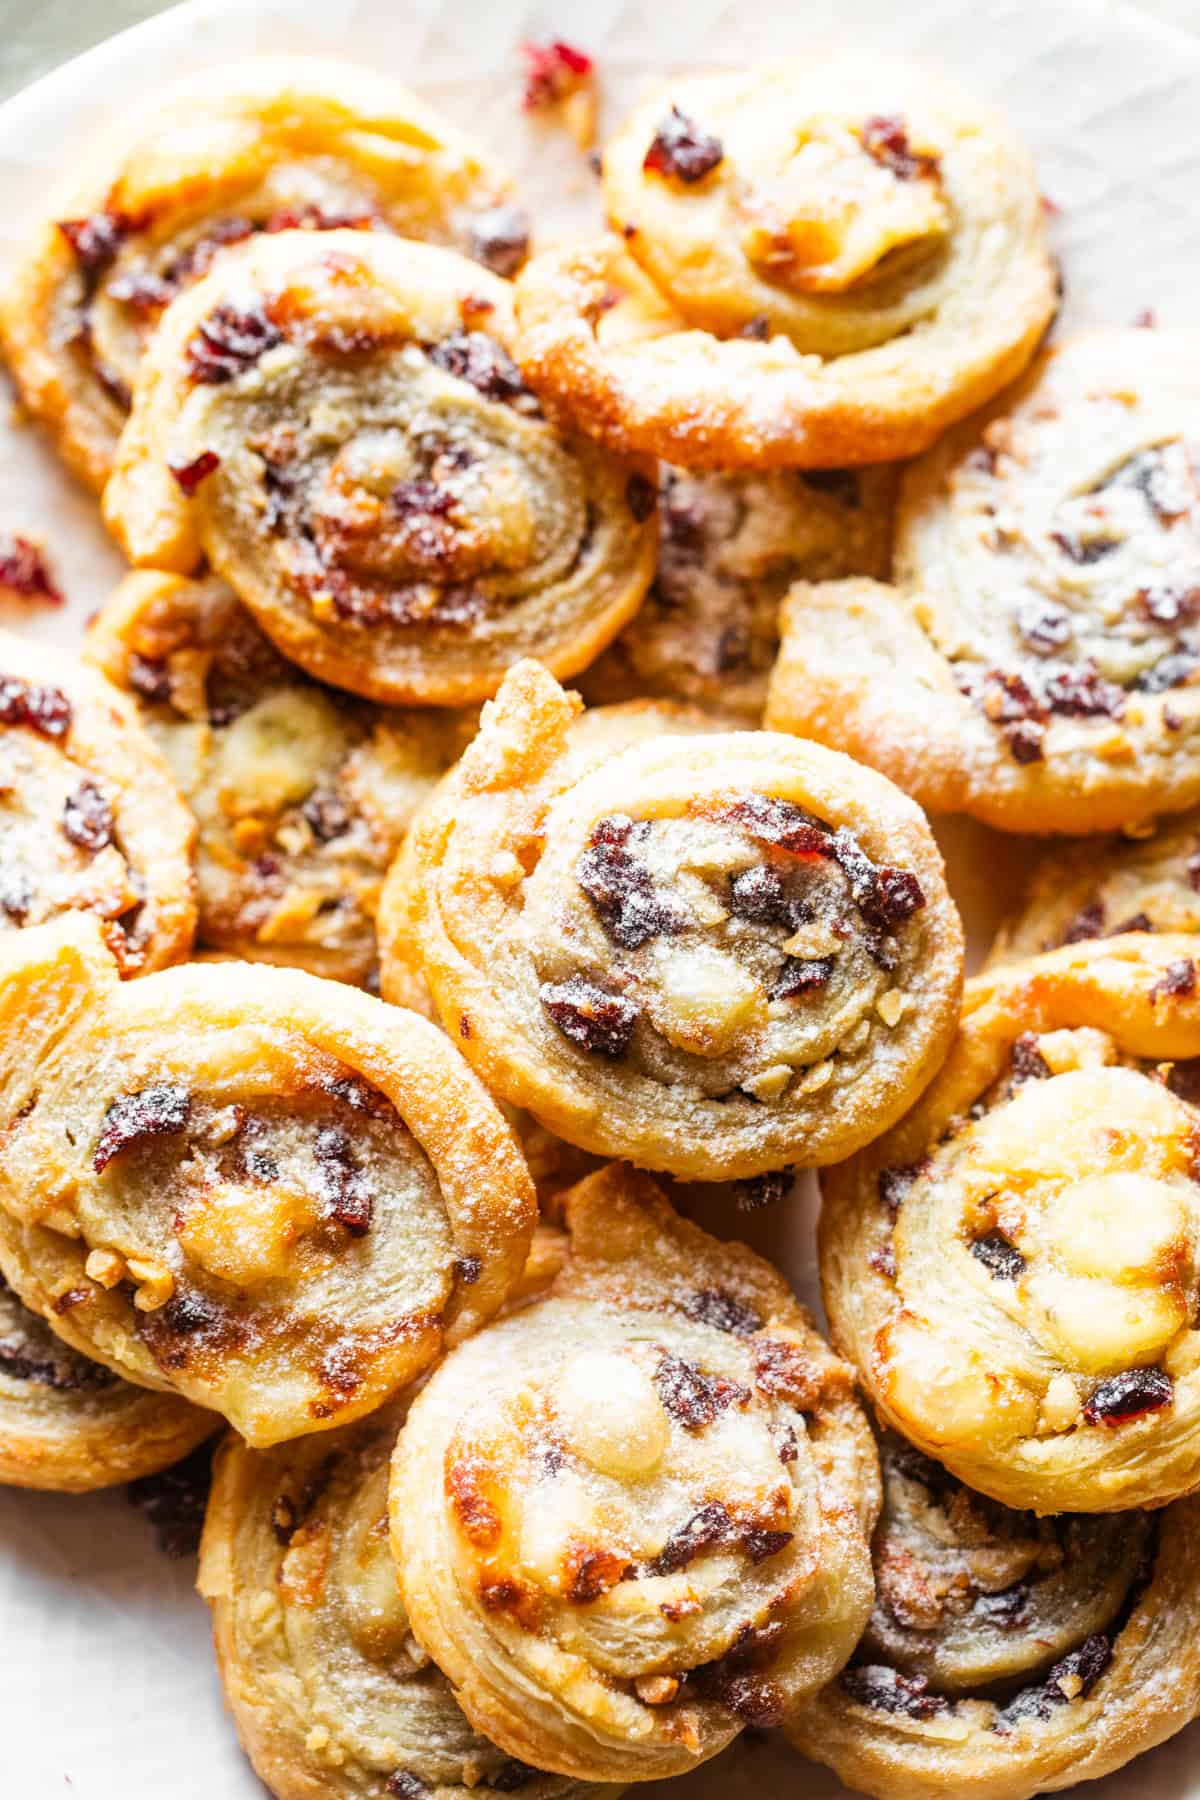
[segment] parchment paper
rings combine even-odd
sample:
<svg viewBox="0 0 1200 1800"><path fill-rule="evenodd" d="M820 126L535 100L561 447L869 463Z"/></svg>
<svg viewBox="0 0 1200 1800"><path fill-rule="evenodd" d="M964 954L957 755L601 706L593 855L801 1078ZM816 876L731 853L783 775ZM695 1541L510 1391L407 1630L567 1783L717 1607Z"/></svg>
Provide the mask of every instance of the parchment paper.
<svg viewBox="0 0 1200 1800"><path fill-rule="evenodd" d="M236 55L297 48L360 59L407 80L501 154L517 175L543 238L599 222L598 184L562 129L532 123L519 113L518 41L563 36L597 57L606 123L615 123L643 85L684 67L809 54L827 45L893 50L958 77L1005 109L1035 149L1067 282L1063 326L1126 322L1150 306L1163 324L1194 324L1200 281L1200 43L1113 0L705 0L442 0L225 0L194 0L71 63L0 108L0 269L71 171L87 167L89 147L173 79ZM121 1494L81 1499L0 1491L0 1800L262 1800L222 1710L203 1604L191 1593L192 1565L167 1561ZM61 612L25 610L5 623L71 645L121 570L91 499L70 484L31 431L0 418L0 528L43 538L70 601ZM829 1800L845 1791L826 1772L751 1736L684 1782L659 1784L661 1800L771 1800L794 1793ZM941 831L956 894L978 949L1007 905L1025 860L1021 845L960 822ZM1100 1800L1200 1800L1200 1726L1089 1791ZM704 1221L727 1235L743 1234L782 1264L812 1300L812 1197L806 1190L787 1211Z"/></svg>

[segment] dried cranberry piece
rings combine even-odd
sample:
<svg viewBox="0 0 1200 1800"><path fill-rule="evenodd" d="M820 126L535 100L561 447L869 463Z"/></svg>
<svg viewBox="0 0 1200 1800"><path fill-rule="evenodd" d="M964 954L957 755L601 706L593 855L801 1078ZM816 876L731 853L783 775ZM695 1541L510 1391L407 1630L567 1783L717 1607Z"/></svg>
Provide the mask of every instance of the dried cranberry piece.
<svg viewBox="0 0 1200 1800"><path fill-rule="evenodd" d="M482 1273L482 1261L477 1255L465 1255L454 1258L454 1269L458 1278L465 1285L473 1285L477 1283Z"/></svg>
<svg viewBox="0 0 1200 1800"><path fill-rule="evenodd" d="M354 1237L364 1236L371 1226L374 1207L374 1192L358 1163L346 1133L338 1127L329 1126L318 1131L314 1149L318 1170L318 1191L330 1217Z"/></svg>
<svg viewBox="0 0 1200 1800"><path fill-rule="evenodd" d="M982 1264L995 1279L1013 1282L1017 1281L1027 1266L1025 1258L1020 1251L999 1233L993 1233L973 1241L970 1246L972 1255Z"/></svg>
<svg viewBox="0 0 1200 1800"><path fill-rule="evenodd" d="M778 1202L783 1199L788 1192L794 1179L794 1168L789 1167L778 1170L765 1172L756 1176L735 1182L736 1201L739 1211L755 1211Z"/></svg>
<svg viewBox="0 0 1200 1800"><path fill-rule="evenodd" d="M1078 565L1087 566L1095 563L1120 548L1121 540L1099 535L1086 539L1081 539L1077 533L1065 531L1055 531L1050 534L1051 540L1070 560Z"/></svg>
<svg viewBox="0 0 1200 1800"><path fill-rule="evenodd" d="M817 958L801 958L787 955L770 989L770 998L774 1000L791 999L802 993L819 990L828 984L835 970L836 958L832 956Z"/></svg>
<svg viewBox="0 0 1200 1800"><path fill-rule="evenodd" d="M1037 1037L1034 1033L1026 1032L1017 1037L1013 1044L1011 1052L1011 1066L1015 1080L1044 1079L1051 1074L1050 1068L1038 1047Z"/></svg>
<svg viewBox="0 0 1200 1800"><path fill-rule="evenodd" d="M1200 603L1200 589L1194 588L1183 589L1169 586L1161 588L1144 588L1138 591L1136 598L1137 609L1147 619L1160 624L1177 624L1194 618Z"/></svg>
<svg viewBox="0 0 1200 1800"><path fill-rule="evenodd" d="M1068 944L1091 940L1103 934L1105 919L1105 911L1102 901L1096 900L1089 903L1076 914L1065 929L1062 942Z"/></svg>
<svg viewBox="0 0 1200 1800"><path fill-rule="evenodd" d="M925 1173L926 1164L921 1163L881 1169L877 1177L877 1188L880 1199L891 1218L896 1218L903 1203L915 1181Z"/></svg>
<svg viewBox="0 0 1200 1800"><path fill-rule="evenodd" d="M400 1769L395 1771L389 1776L385 1786L385 1792L395 1800L422 1800L430 1791L425 1782L410 1771Z"/></svg>
<svg viewBox="0 0 1200 1800"><path fill-rule="evenodd" d="M712 1288L697 1291L685 1300L683 1310L689 1318L734 1335L749 1336L761 1329L764 1321L755 1310L724 1289Z"/></svg>
<svg viewBox="0 0 1200 1800"><path fill-rule="evenodd" d="M767 314L758 314L749 319L738 329L737 336L741 339L751 341L767 341L771 335L771 321Z"/></svg>
<svg viewBox="0 0 1200 1800"><path fill-rule="evenodd" d="M67 241L84 274L94 280L114 261L126 237L137 230L141 221L125 212L104 210L85 217L56 221L57 229Z"/></svg>
<svg viewBox="0 0 1200 1800"><path fill-rule="evenodd" d="M1014 1629L1026 1623L1031 1615L1033 1598L1030 1586L1027 1582L1019 1582L997 1593L979 1593L971 1606L971 1618L994 1624L1005 1630Z"/></svg>
<svg viewBox="0 0 1200 1800"><path fill-rule="evenodd" d="M718 1375L710 1375L698 1367L670 1353L663 1353L653 1378L663 1406L687 1431L698 1431L711 1424L720 1413L735 1403L743 1403L751 1397L745 1388Z"/></svg>
<svg viewBox="0 0 1200 1800"><path fill-rule="evenodd" d="M727 1541L732 1532L732 1520L726 1507L720 1501L710 1501L703 1506L669 1536L659 1553L646 1564L646 1571L651 1577L674 1573L686 1567L706 1550Z"/></svg>
<svg viewBox="0 0 1200 1800"><path fill-rule="evenodd" d="M532 1780L540 1776L541 1772L517 1759L510 1759L486 1779L485 1785L492 1790L505 1793L513 1792L526 1785Z"/></svg>
<svg viewBox="0 0 1200 1800"><path fill-rule="evenodd" d="M211 1482L212 1444L204 1444L167 1470L135 1480L127 1488L127 1499L143 1512L153 1528L160 1549L167 1555L176 1559L198 1553Z"/></svg>
<svg viewBox="0 0 1200 1800"><path fill-rule="evenodd" d="M1174 1391L1172 1378L1162 1370L1155 1368L1136 1368L1107 1378L1099 1383L1084 1406L1083 1416L1086 1424L1115 1426L1147 1413L1162 1410L1172 1404Z"/></svg>
<svg viewBox="0 0 1200 1800"><path fill-rule="evenodd" d="M113 842L115 823L111 805L99 787L91 780L84 780L64 803L62 826L65 836L78 847L95 854Z"/></svg>
<svg viewBox="0 0 1200 1800"><path fill-rule="evenodd" d="M886 1665L861 1665L844 1671L840 1678L842 1687L852 1701L866 1707L915 1719L928 1719L945 1710L949 1704L943 1696L930 1691L927 1678L921 1675L907 1676Z"/></svg>
<svg viewBox="0 0 1200 1800"><path fill-rule="evenodd" d="M1018 633L1038 656L1048 656L1063 648L1073 637L1072 617L1066 608L1044 600L1026 600L1017 608L1016 621Z"/></svg>
<svg viewBox="0 0 1200 1800"><path fill-rule="evenodd" d="M479 213L472 221L469 232L469 246L472 257L500 276L508 278L516 275L527 259L530 242L530 223L528 215L521 209L509 206L498 206Z"/></svg>
<svg viewBox="0 0 1200 1800"><path fill-rule="evenodd" d="M626 485L626 500L631 514L637 524L645 522L655 510L657 495L654 484L643 475L634 473L629 479Z"/></svg>
<svg viewBox="0 0 1200 1800"><path fill-rule="evenodd" d="M534 397L526 386L516 363L496 339L481 331L457 332L427 347L426 352L431 363L448 374L467 382L487 399L505 403L521 402L522 410L536 410Z"/></svg>
<svg viewBox="0 0 1200 1800"><path fill-rule="evenodd" d="M1161 998L1191 996L1196 990L1196 966L1194 960L1186 957L1174 960L1168 963L1161 977L1150 989L1149 997L1153 1002Z"/></svg>
<svg viewBox="0 0 1200 1800"><path fill-rule="evenodd" d="M1185 649L1169 653L1136 678L1135 685L1140 691L1156 694L1168 691L1189 681L1200 661L1195 651Z"/></svg>
<svg viewBox="0 0 1200 1800"><path fill-rule="evenodd" d="M560 102L576 91L592 74L594 65L592 57L562 40L554 40L546 44L522 43L520 49L526 64L525 84L522 101L524 109L530 111L544 110Z"/></svg>
<svg viewBox="0 0 1200 1800"><path fill-rule="evenodd" d="M1113 927L1109 935L1116 936L1134 932L1153 932L1155 928L1153 922L1145 912L1138 912L1130 916Z"/></svg>
<svg viewBox="0 0 1200 1800"><path fill-rule="evenodd" d="M44 552L29 540L19 535L0 536L0 587L23 598L37 600L53 606L62 606L65 597L52 577Z"/></svg>
<svg viewBox="0 0 1200 1800"><path fill-rule="evenodd" d="M730 910L738 917L752 922L790 928L795 923L793 904L786 894L784 883L778 872L765 863L740 872L731 878L729 889Z"/></svg>
<svg viewBox="0 0 1200 1800"><path fill-rule="evenodd" d="M34 685L16 677L0 675L0 724L28 726L49 739L59 741L65 738L71 727L72 709L67 696L58 688Z"/></svg>
<svg viewBox="0 0 1200 1800"><path fill-rule="evenodd" d="M672 106L671 112L659 125L643 160L643 169L676 179L690 185L700 181L723 161L724 150L720 139L705 132L677 107Z"/></svg>
<svg viewBox="0 0 1200 1800"><path fill-rule="evenodd" d="M1013 723L1005 728L1005 735L1011 754L1016 762L1025 766L1044 759L1044 727L1033 722Z"/></svg>
<svg viewBox="0 0 1200 1800"><path fill-rule="evenodd" d="M220 466L220 457L216 452L204 451L189 463L183 464L167 463L169 471L186 497L190 498L196 492L202 481Z"/></svg>
<svg viewBox="0 0 1200 1800"><path fill-rule="evenodd" d="M192 379L197 382L218 385L229 382L250 368L268 351L283 342L283 334L260 306L243 309L225 303L218 306L200 326L187 345L186 355Z"/></svg>
<svg viewBox="0 0 1200 1800"><path fill-rule="evenodd" d="M143 699L152 704L162 704L169 703L172 691L170 675L165 661L145 657L134 651L128 658L126 672L130 687Z"/></svg>
<svg viewBox="0 0 1200 1800"><path fill-rule="evenodd" d="M1102 678L1094 667L1087 666L1078 668L1069 667L1054 671L1045 681L1045 703L1053 714L1073 717L1098 717L1119 718L1124 714L1125 694L1119 686Z"/></svg>
<svg viewBox="0 0 1200 1800"><path fill-rule="evenodd" d="M731 820L745 828L754 837L796 856L832 859L835 854L833 837L828 828L794 803L772 796L753 792L739 797L729 808Z"/></svg>
<svg viewBox="0 0 1200 1800"><path fill-rule="evenodd" d="M31 882L25 875L15 870L0 870L0 910L17 926L24 924L33 906L34 892Z"/></svg>
<svg viewBox="0 0 1200 1800"><path fill-rule="evenodd" d="M899 180L909 180L934 173L941 160L935 155L916 152L911 148L906 122L901 115L873 115L864 122L860 135L863 147L874 160L890 170Z"/></svg>
<svg viewBox="0 0 1200 1800"><path fill-rule="evenodd" d="M561 983L541 985L540 992L542 1005L559 1031L571 1041L587 1051L616 1060L628 1049L640 1012L634 1003L595 984L577 973Z"/></svg>
<svg viewBox="0 0 1200 1800"><path fill-rule="evenodd" d="M648 834L648 826L617 813L598 822L576 864L576 879L593 906L608 937L623 947L634 950L655 937L680 932L688 921L679 907L656 889L649 870L635 855L632 848Z"/></svg>
<svg viewBox="0 0 1200 1800"><path fill-rule="evenodd" d="M1044 1683L1019 1692L997 1716L995 1729L1003 1735L1021 1720L1026 1718L1049 1719L1056 1707L1066 1704L1073 1698L1085 1698L1109 1666L1112 1656L1112 1642L1105 1634L1095 1633L1052 1667Z"/></svg>
<svg viewBox="0 0 1200 1800"><path fill-rule="evenodd" d="M782 1552L793 1540L794 1534L788 1531L754 1528L744 1533L741 1542L751 1562L756 1565Z"/></svg>
<svg viewBox="0 0 1200 1800"><path fill-rule="evenodd" d="M182 1132L189 1122L191 1102L188 1090L179 1083L154 1084L132 1094L119 1097L109 1107L94 1151L93 1166L96 1173L102 1173L116 1156L130 1146L159 1135L170 1135Z"/></svg>
<svg viewBox="0 0 1200 1800"><path fill-rule="evenodd" d="M317 839L324 844L344 835L350 828L352 822L350 810L340 796L329 790L316 790L305 800L301 814Z"/></svg>

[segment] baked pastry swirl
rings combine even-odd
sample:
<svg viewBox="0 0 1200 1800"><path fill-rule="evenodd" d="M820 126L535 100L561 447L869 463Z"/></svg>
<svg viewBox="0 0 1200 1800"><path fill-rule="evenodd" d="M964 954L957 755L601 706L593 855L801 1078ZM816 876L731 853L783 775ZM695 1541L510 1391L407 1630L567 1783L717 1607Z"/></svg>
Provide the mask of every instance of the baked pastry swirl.
<svg viewBox="0 0 1200 1800"><path fill-rule="evenodd" d="M613 1165L584 1180L566 1199L569 1255L548 1292L451 1354L417 1398L397 1447L390 1494L393 1543L413 1632L446 1674L472 1723L516 1757L586 1780L649 1780L685 1771L718 1752L745 1723L776 1724L844 1663L867 1617L871 1596L867 1542L879 1501L874 1449L847 1369L830 1354L779 1275L744 1246L717 1242L676 1216L650 1178Z"/></svg>
<svg viewBox="0 0 1200 1800"><path fill-rule="evenodd" d="M463 249L508 276L521 264L527 247L528 221L511 203L507 180L484 155L402 85L347 62L299 55L256 58L220 67L181 84L141 116L123 124L117 141L88 147L94 173L60 199L55 216L39 229L9 281L0 314L0 344L25 406L43 423L74 472L97 491L106 481L146 344L169 302L206 271L225 248L261 233L350 227L393 232Z"/></svg>
<svg viewBox="0 0 1200 1800"><path fill-rule="evenodd" d="M788 1736L807 1754L832 1766L850 1787L883 1800L1022 1799L1104 1775L1183 1728L1200 1709L1200 1660L1195 1643L1200 1606L1193 1560L1200 1500L1179 1500L1161 1512L1043 1518L1010 1510L965 1488L938 1465L889 1435L881 1446L885 1501L873 1548L878 1598L853 1664L789 1724Z"/></svg>
<svg viewBox="0 0 1200 1800"><path fill-rule="evenodd" d="M212 1609L215 1645L225 1696L255 1770L279 1800L460 1800L519 1790L526 1800L566 1800L592 1791L516 1762L474 1731L458 1707L446 1679L413 1639L398 1589L387 1526L388 1463L403 1411L391 1405L352 1427L264 1452L251 1451L231 1433L218 1453L202 1543L198 1587Z"/></svg>
<svg viewBox="0 0 1200 1800"><path fill-rule="evenodd" d="M68 1347L0 1280L0 1485L80 1493L156 1473L192 1450L216 1428L217 1418L172 1395L153 1393L127 1382Z"/></svg>
<svg viewBox="0 0 1200 1800"><path fill-rule="evenodd" d="M766 733L716 732L637 706L585 713L537 663L513 670L472 745L417 818L387 884L379 922L384 991L403 994L404 969L418 964L444 1024L492 1088L577 1146L691 1179L722 1180L833 1160L887 1128L929 1079L952 1032L961 976L961 928L926 821L896 790L832 752Z"/></svg>
<svg viewBox="0 0 1200 1800"><path fill-rule="evenodd" d="M0 1265L7 1280L65 1341L139 1384L176 1391L225 1415L252 1444L265 1445L347 1422L379 1406L500 1305L520 1275L536 1211L533 1188L512 1136L492 1102L437 1028L348 987L293 970L230 962L194 964L121 985L92 921L67 921L13 938L0 960L0 1126Z"/></svg>
<svg viewBox="0 0 1200 1800"><path fill-rule="evenodd" d="M1005 830L1077 833L1115 829L1194 804L1200 794L1199 590L1200 496L1192 454L1200 401L1192 339L1182 334L1132 329L1081 336L1041 359L1014 393L946 438L904 473L896 519L893 587L862 581L796 587L782 608L782 650L771 681L766 718L772 726L831 742L883 770L932 811L965 811Z"/></svg>
<svg viewBox="0 0 1200 1800"><path fill-rule="evenodd" d="M157 969L189 952L196 913L190 857L196 829L166 765L138 723L135 709L112 685L73 659L7 631L0 636L0 936L74 912L89 913L101 922L105 939L125 976Z"/></svg>
<svg viewBox="0 0 1200 1800"><path fill-rule="evenodd" d="M321 975L363 984L377 968L374 920L383 879L414 810L470 736L471 715L382 708L314 682L284 660L220 577L193 579L140 570L127 577L90 627L85 653L134 699L198 823L195 857L200 943L235 956L302 967Z"/></svg>
<svg viewBox="0 0 1200 1800"><path fill-rule="evenodd" d="M894 1131L824 1178L819 1265L834 1344L856 1365L870 1398L890 1425L984 1494L1041 1512L1115 1510L1163 1503L1200 1486L1200 1338L1198 1304L1196 1151L1200 1138L1200 1017L1194 937L1132 935L1068 946L968 983L961 1026L944 1067L913 1111Z"/></svg>
<svg viewBox="0 0 1200 1800"><path fill-rule="evenodd" d="M1159 819L1150 831L1092 840L1069 846L1055 845L1044 852L1034 868L1017 911L1001 928L989 957L987 966L1016 961L1063 944L1137 931L1200 933L1200 812L1192 811Z"/></svg>
<svg viewBox="0 0 1200 1800"><path fill-rule="evenodd" d="M611 647L582 676L578 685L589 703L617 702L641 694L679 698L756 726L761 720L769 672L778 650L778 610L784 594L796 579L833 579L850 575L887 576L890 566L890 515L895 486L893 469L786 471L738 476L665 469L660 480L658 561L654 581L642 606Z"/></svg>
<svg viewBox="0 0 1200 1800"><path fill-rule="evenodd" d="M513 660L535 651L558 673L572 674L600 651L638 607L653 571L655 492L651 466L616 459L585 440L558 436L512 362L510 285L450 251L371 233L335 231L264 236L232 251L169 309L145 357L103 508L134 563L188 574L204 556L231 584L281 650L310 673L383 702L459 704L490 696Z"/></svg>
<svg viewBox="0 0 1200 1800"><path fill-rule="evenodd" d="M641 449L689 467L831 467L911 456L1021 372L1055 310L1055 287L1033 168L1002 122L970 99L900 63L813 56L749 70L682 75L644 101L604 151L604 195L614 236L536 255L518 279L519 358L533 384L577 423L616 450Z"/></svg>

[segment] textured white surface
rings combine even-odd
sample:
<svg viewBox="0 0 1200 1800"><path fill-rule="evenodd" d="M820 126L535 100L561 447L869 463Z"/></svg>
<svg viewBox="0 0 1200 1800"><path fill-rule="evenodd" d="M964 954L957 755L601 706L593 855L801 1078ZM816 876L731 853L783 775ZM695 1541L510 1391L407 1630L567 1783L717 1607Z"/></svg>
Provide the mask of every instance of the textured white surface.
<svg viewBox="0 0 1200 1800"><path fill-rule="evenodd" d="M1200 272L1200 43L1114 0L859 0L851 14L842 0L746 4L744 0L559 0L541 7L510 0L291 0L291 4L236 0L182 7L100 47L0 108L0 266L65 169L88 166L88 144L171 78L232 55L287 46L360 58L407 79L494 146L515 168L546 232L598 216L594 181L566 137L520 118L515 44L524 37L566 36L598 54L611 123L646 79L690 64L775 56L844 41L849 17L856 47L893 49L953 73L1005 108L1035 148L1045 190L1061 209L1053 227L1066 272L1066 323L1123 323L1150 305L1165 324L1192 324ZM191 1567L166 1561L121 1495L83 1500L0 1492L0 1800L251 1800L260 1794L222 1715L203 1606L190 1591ZM21 619L22 628L71 641L120 568L88 498L69 486L32 435L0 424L0 526L44 537L71 600L68 612ZM833 1800L839 1785L777 1744L743 1743L686 1783L691 1800L770 1800L795 1793ZM953 887L979 942L1002 909L1021 862L1020 846L961 823L946 834ZM1200 1800L1200 1726L1089 1792L1101 1800ZM786 1214L705 1221L730 1235L742 1228L811 1292L811 1202ZM1156 0L1186 20L1194 0ZM665 1783L656 1794L674 1800L684 1784Z"/></svg>

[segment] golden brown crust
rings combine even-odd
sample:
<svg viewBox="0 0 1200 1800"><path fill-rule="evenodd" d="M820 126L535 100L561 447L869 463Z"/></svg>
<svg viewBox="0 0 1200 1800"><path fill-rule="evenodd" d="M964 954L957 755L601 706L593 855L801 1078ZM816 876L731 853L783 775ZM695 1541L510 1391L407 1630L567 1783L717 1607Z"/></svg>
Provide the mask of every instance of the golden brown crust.
<svg viewBox="0 0 1200 1800"><path fill-rule="evenodd" d="M217 1417L174 1396L153 1393L124 1381L67 1346L0 1280L0 1484L40 1490L84 1492L157 1473L196 1447L217 1428Z"/></svg>
<svg viewBox="0 0 1200 1800"><path fill-rule="evenodd" d="M346 223L446 244L496 259L507 274L522 260L523 216L509 205L508 183L485 156L401 85L353 64L297 55L258 58L219 67L182 83L99 145L89 145L90 173L55 200L55 213L30 242L0 305L0 345L25 407L46 429L74 473L97 492L107 480L142 351L166 304L209 266L224 245L295 223L315 231Z"/></svg>
<svg viewBox="0 0 1200 1800"><path fill-rule="evenodd" d="M827 580L854 574L885 577L890 571L890 530L897 471L887 467L858 470L780 471L757 475L706 474L666 468L660 479L658 562L654 581L638 613L608 650L582 676L578 686L589 704L613 703L646 694L687 701L754 727L761 722L768 675L778 650L778 609L785 591L796 579Z"/></svg>
<svg viewBox="0 0 1200 1800"><path fill-rule="evenodd" d="M837 57L738 72L682 76L643 103L605 151L605 199L616 236L537 255L518 282L519 358L532 383L571 419L615 450L643 450L693 468L833 467L912 456L1022 371L1053 313L1056 300L1037 187L1027 157L994 116L908 68Z"/></svg>
<svg viewBox="0 0 1200 1800"><path fill-rule="evenodd" d="M512 1754L581 1779L651 1779L685 1771L718 1752L746 1722L777 1723L844 1661L869 1609L866 1539L879 1505L874 1447L848 1378L776 1272L742 1245L719 1244L675 1215L651 1179L614 1165L583 1181L567 1198L568 1260L548 1291L447 1358L416 1401L393 1460L391 1529L413 1631L446 1673L467 1716Z"/></svg>
<svg viewBox="0 0 1200 1800"><path fill-rule="evenodd" d="M374 919L382 882L413 812L472 734L473 714L384 709L311 681L280 656L224 582L141 571L129 574L89 628L84 654L129 694L170 765L199 826L195 853L199 942L233 956L303 968L315 974L362 984L377 971Z"/></svg>
<svg viewBox="0 0 1200 1800"><path fill-rule="evenodd" d="M348 1429L266 1452L251 1451L231 1433L218 1454L204 1528L198 1586L212 1611L214 1641L224 1694L246 1754L278 1800L384 1800L408 1793L455 1800L520 1789L534 1800L614 1800L613 1790L593 1790L521 1767L472 1729L455 1702L449 1685L413 1639L396 1583L387 1534L387 1462L404 1414L394 1405Z"/></svg>
<svg viewBox="0 0 1200 1800"><path fill-rule="evenodd" d="M1200 1515L1197 1499L1179 1500L1159 1514L1132 1512L1101 1518L1062 1517L1040 1521L981 1499L896 1439L883 1446L886 1500L873 1551L880 1596L854 1667L833 1683L789 1726L788 1736L802 1751L829 1765L854 1789L889 1800L976 1796L981 1800L1022 1800L1107 1774L1183 1728L1200 1708L1200 1662L1196 1648L1198 1598L1192 1549Z"/></svg>
<svg viewBox="0 0 1200 1800"><path fill-rule="evenodd" d="M104 499L105 517L136 564L193 573L203 555L229 582L279 648L309 673L379 701L463 705L492 695L511 663L536 650L559 673L572 674L599 653L637 608L652 574L655 544L653 466L608 455L584 438L557 435L508 354L513 337L510 285L447 250L372 233L291 231L236 247L170 308L141 364L131 414Z"/></svg>
<svg viewBox="0 0 1200 1800"><path fill-rule="evenodd" d="M1195 810L1156 821L1151 829L1067 846L1055 845L1045 851L1035 865L1016 910L1000 929L987 960L987 968L1014 962L1064 944L1141 930L1179 934L1200 932L1200 813Z"/></svg>
<svg viewBox="0 0 1200 1800"><path fill-rule="evenodd" d="M105 938L126 976L160 969L188 954L197 915L190 858L196 827L177 790L169 768L139 724L135 709L109 682L66 655L7 632L0 632L0 781L6 798L0 827L0 936L77 912L101 920Z"/></svg>
<svg viewBox="0 0 1200 1800"><path fill-rule="evenodd" d="M535 1212L535 1192L503 1117L442 1034L426 1022L350 988L295 971L229 962L194 964L121 985L93 924L70 921L14 938L0 969L1 1113L5 1127L0 1162L0 1266L20 1297L67 1342L140 1384L175 1391L227 1415L250 1442L265 1445L343 1423L373 1409L494 1312L520 1277ZM64 1311L55 1303L78 1288L83 1296Z"/></svg>
<svg viewBox="0 0 1200 1800"><path fill-rule="evenodd" d="M834 1341L858 1368L870 1397L888 1423L973 1486L1013 1506L1094 1512L1165 1503L1200 1483L1200 1337L1195 1330L1195 1073L1200 1041L1194 938L1135 934L1061 949L968 983L961 1026L943 1070L908 1117L886 1137L824 1178L820 1243L822 1281Z"/></svg>
<svg viewBox="0 0 1200 1800"><path fill-rule="evenodd" d="M662 712L666 703L585 713L536 663L514 669L470 749L418 817L389 879L379 917L384 993L399 992L419 966L444 1023L490 1086L580 1147L693 1179L722 1180L833 1160L887 1127L932 1075L952 1031L961 974L961 930L926 821L893 789L835 754L771 734L711 732L702 717Z"/></svg>
<svg viewBox="0 0 1200 1800"><path fill-rule="evenodd" d="M1194 683L1200 656L1192 578L1200 545L1200 497L1187 449L1199 395L1192 377L1195 345L1183 335L1130 329L1083 335L1040 359L1021 385L905 471L897 513L894 587L864 580L796 586L783 605L781 653L770 682L767 723L835 744L880 769L932 811L965 811L1003 830L1040 833L1114 830L1193 805L1200 794L1200 690Z"/></svg>

